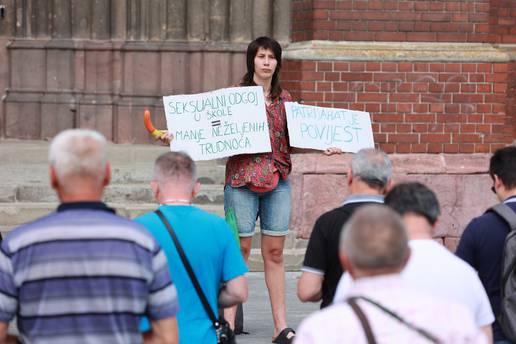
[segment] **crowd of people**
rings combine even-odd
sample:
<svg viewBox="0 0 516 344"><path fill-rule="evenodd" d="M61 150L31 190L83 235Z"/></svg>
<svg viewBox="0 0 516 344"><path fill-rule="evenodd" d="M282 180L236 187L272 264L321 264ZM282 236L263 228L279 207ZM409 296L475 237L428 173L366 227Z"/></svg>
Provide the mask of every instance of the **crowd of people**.
<svg viewBox="0 0 516 344"><path fill-rule="evenodd" d="M393 184L391 162L385 153L377 149L364 149L354 154L346 174L349 193L340 206L321 215L314 224L297 287L299 299L304 302L321 302L321 310L307 317L296 331L287 325L286 316L283 250L290 220L291 198L288 176L292 168L290 154L308 152L290 147L284 105L292 96L280 87L281 47L274 39L260 37L249 44L247 55L247 72L239 86L263 86L272 152L234 156L227 159L224 210L235 215L239 240L235 240L227 221L192 205L199 190L195 163L185 152L166 152L156 159L151 186L158 208L131 221L119 216L102 201L103 190L111 181L106 138L93 130L77 129L62 131L51 142L49 157L50 182L61 203L55 212L12 230L0 244L0 343L233 343L237 306L248 298L246 272L256 221L260 218L262 255L274 326L271 335L272 343L489 343L506 344L516 340L515 261L510 254L512 229L516 223L516 147L510 146L497 150L490 159L489 172L500 204L470 222L464 232L455 255L432 239L440 214L440 205L434 192L419 182ZM18 337L8 334L8 325L16 316ZM325 155L341 154L338 148L327 148ZM174 138L166 133L160 139L168 144Z"/></svg>
<svg viewBox="0 0 516 344"><path fill-rule="evenodd" d="M217 343L224 318L218 315L218 309L231 307L247 300L246 263L226 220L191 205L199 189L195 162L184 152L166 152L156 159L151 187L159 208L132 221L116 215L101 199L110 178L106 139L96 131L77 129L62 132L51 142L49 157L50 182L61 202L56 212L15 229L3 240L0 252L0 343L61 343ZM273 342L293 343L510 343L513 338L498 321L504 310L504 288L501 277L504 266L505 244L511 225L491 210L472 220L465 230L455 255L433 239L440 213L440 205L433 191L421 183L409 182L392 185L392 165L387 155L376 149L363 149L353 156L347 174L349 193L341 206L324 214L315 222L298 283L298 296L301 301L321 302L322 310L305 318L297 333L283 339L273 336ZM489 168L495 194L512 212L516 211L516 147L510 146L494 152ZM17 316L19 339L7 334L8 323ZM185 258L196 277L191 277ZM230 327L234 327L234 319L229 319Z"/></svg>

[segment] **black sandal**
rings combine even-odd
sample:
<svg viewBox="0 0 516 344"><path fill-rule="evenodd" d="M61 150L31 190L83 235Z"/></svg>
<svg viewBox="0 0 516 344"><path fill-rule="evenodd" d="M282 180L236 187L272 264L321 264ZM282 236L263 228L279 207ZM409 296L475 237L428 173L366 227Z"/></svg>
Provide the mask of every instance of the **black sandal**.
<svg viewBox="0 0 516 344"><path fill-rule="evenodd" d="M295 331L291 328L289 328L287 327L280 332L276 338L272 340L272 343L281 344L289 344L293 343L294 337L295 339ZM289 339L289 334L292 333L294 334Z"/></svg>

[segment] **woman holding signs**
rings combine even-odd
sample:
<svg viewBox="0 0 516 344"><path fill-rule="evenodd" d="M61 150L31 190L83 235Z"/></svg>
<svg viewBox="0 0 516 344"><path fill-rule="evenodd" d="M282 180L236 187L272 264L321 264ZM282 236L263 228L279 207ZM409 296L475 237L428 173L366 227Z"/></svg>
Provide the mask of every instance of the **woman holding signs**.
<svg viewBox="0 0 516 344"><path fill-rule="evenodd" d="M260 216L261 236L261 248L264 264L265 279L269 294L274 324L273 343L292 343L295 331L288 327L286 321L284 264L283 259L283 250L290 220L291 204L291 192L288 176L292 167L290 154L309 151L291 148L289 143L284 103L292 100L290 93L282 89L279 82L282 50L278 42L268 37L259 37L250 43L247 49L247 71L239 86L263 86L272 152L231 156L227 162L224 195L225 212L234 212L240 237L241 252L247 262L249 258L256 220ZM341 152L339 148L330 148L323 152L327 155L337 154ZM230 323L233 323L234 316L228 316ZM167 141L166 136L163 141Z"/></svg>

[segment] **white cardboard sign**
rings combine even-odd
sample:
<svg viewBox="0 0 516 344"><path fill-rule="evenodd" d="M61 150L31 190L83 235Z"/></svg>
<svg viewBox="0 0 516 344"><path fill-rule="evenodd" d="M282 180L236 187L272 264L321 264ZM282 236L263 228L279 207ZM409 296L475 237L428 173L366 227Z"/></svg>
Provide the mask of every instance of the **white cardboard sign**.
<svg viewBox="0 0 516 344"><path fill-rule="evenodd" d="M170 146L172 151L186 151L195 160L207 160L242 154L265 152L271 152L269 132L263 93L263 88L259 86L243 87L227 88L199 94L164 96L163 100L168 129L174 136Z"/></svg>
<svg viewBox="0 0 516 344"><path fill-rule="evenodd" d="M311 106L299 104L296 102L287 102L285 105L286 111L290 145L296 147L323 150L330 147L337 147L347 152L351 152L355 153L361 149L374 147L374 141L369 113L365 112L342 109Z"/></svg>

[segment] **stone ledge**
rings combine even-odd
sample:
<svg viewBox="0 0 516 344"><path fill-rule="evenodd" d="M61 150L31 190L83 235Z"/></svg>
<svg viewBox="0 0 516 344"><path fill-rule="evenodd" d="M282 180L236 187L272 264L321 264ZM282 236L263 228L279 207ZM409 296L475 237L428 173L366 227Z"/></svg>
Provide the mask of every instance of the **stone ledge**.
<svg viewBox="0 0 516 344"><path fill-rule="evenodd" d="M200 51L211 52L220 52L245 53L247 46L247 42L219 42L176 40L153 41L143 40L101 40L79 39L38 39L16 38L11 40L7 47L9 49L44 49L67 50L106 51L143 52L196 52Z"/></svg>
<svg viewBox="0 0 516 344"><path fill-rule="evenodd" d="M360 42L326 41L314 40L292 43L285 49L283 57L288 60L313 60L356 61L424 61L476 62L506 62L516 59L516 48L512 45L495 45L480 43L434 43L416 42L412 43L404 42Z"/></svg>
<svg viewBox="0 0 516 344"><path fill-rule="evenodd" d="M483 174L487 173L489 162L490 154L390 154L394 174ZM292 173L296 175L301 174L346 174L353 154L348 153L341 155L327 156L317 153L311 153L309 154L296 154L292 155L293 169Z"/></svg>

